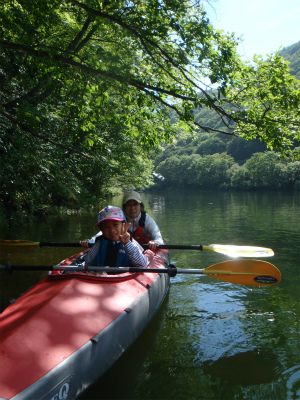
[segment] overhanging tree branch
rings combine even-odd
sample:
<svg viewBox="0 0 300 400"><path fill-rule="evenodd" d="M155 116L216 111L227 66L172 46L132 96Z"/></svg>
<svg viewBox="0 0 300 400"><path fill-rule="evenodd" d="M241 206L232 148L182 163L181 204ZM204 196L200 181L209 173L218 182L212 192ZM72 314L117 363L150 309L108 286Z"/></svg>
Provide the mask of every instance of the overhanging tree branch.
<svg viewBox="0 0 300 400"><path fill-rule="evenodd" d="M82 152L69 146L62 144L37 133L28 127L24 124L18 121L5 112L4 112L0 110L0 115L1 115L7 119L12 123L17 126L22 130L27 133L45 142L50 143L55 146L69 151L73 153L78 154L88 159L92 159L94 158L90 156L85 153Z"/></svg>
<svg viewBox="0 0 300 400"><path fill-rule="evenodd" d="M6 48L8 48L33 55L34 56L47 59L53 59L59 62L73 67L85 73L95 76L99 76L122 83L125 83L135 88L144 92L159 101L167 107L174 110L180 116L184 115L176 107L167 102L165 102L157 95L154 93L158 93L185 101L197 104L199 98L195 95L194 97L181 94L173 90L169 90L159 87L147 84L141 81L131 78L123 77L113 73L92 68L74 60L69 57L67 58L64 54L50 53L43 50L37 50L23 45L1 40L0 44ZM208 96L207 100L210 102L211 107L228 118L233 120L233 118L223 110L221 108L214 105L214 101ZM202 126L196 123L200 128L209 131L229 134L228 132Z"/></svg>

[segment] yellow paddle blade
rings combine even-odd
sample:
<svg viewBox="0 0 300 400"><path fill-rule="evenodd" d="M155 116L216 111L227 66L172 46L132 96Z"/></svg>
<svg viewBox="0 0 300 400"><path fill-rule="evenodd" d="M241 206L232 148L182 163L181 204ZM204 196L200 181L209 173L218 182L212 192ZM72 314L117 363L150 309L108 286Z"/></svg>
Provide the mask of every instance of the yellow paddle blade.
<svg viewBox="0 0 300 400"><path fill-rule="evenodd" d="M240 284L254 286L267 286L274 285L280 282L281 278L281 274L277 267L270 263L264 261L247 259L241 259L239 260L231 260L216 264L203 270L203 274L209 275L214 278L236 284Z"/></svg>
<svg viewBox="0 0 300 400"><path fill-rule="evenodd" d="M36 242L21 240L0 240L0 246L2 249L6 249L8 250L14 247L27 250L28 249L33 249L38 246L39 246L40 242Z"/></svg>
<svg viewBox="0 0 300 400"><path fill-rule="evenodd" d="M274 256L274 253L272 249L260 247L248 246L225 245L213 244L208 246L203 246L203 250L209 250L223 254L229 256L233 258L244 257L269 257Z"/></svg>

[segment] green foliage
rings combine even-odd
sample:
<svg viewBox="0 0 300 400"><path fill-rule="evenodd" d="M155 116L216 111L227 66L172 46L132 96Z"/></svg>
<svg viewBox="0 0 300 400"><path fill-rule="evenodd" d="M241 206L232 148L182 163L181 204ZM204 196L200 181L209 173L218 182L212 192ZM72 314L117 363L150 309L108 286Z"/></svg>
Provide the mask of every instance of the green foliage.
<svg viewBox="0 0 300 400"><path fill-rule="evenodd" d="M161 144L169 141L179 133L195 133L195 127L208 132L232 134L235 127L248 138L257 138L286 155L299 137L299 89L282 59L276 54L267 63L257 60L254 67L241 63L236 51L237 41L234 36L214 30L200 3L187 1L135 1L99 2L95 0L42 1L4 0L0 12L0 107L1 197L2 205L8 210L23 209L33 212L55 205L79 206L84 202L94 202L113 187L149 186L152 165L148 158ZM198 144L198 154L212 153L214 147L221 153L227 145L220 137L211 137ZM208 110L218 119L218 127L214 126L214 118L203 121L202 109ZM196 153L191 143L190 158Z"/></svg>
<svg viewBox="0 0 300 400"><path fill-rule="evenodd" d="M222 153L226 151L226 143L218 137L216 136L211 136L211 137L204 141L199 144L195 151L197 154L204 155L219 153Z"/></svg>
<svg viewBox="0 0 300 400"><path fill-rule="evenodd" d="M295 79L289 74L288 65L276 52L269 60L263 62L262 58L256 57L254 66L250 65L245 69L235 75L237 81L232 86L227 93L227 98L230 104L235 104L237 97L240 104L236 104L236 110L230 112L237 116L236 122L237 126L236 131L241 133L241 136L250 139L259 138L261 142L266 143L270 149L277 149L282 155L288 156L297 153L292 149L296 142L300 140L299 128L300 122L300 88Z"/></svg>
<svg viewBox="0 0 300 400"><path fill-rule="evenodd" d="M285 60L289 62L289 70L291 75L295 76L295 77L299 82L300 80L300 41L296 43L295 44L285 48L278 53L285 59Z"/></svg>
<svg viewBox="0 0 300 400"><path fill-rule="evenodd" d="M77 143L86 139L77 135L75 142L65 138L63 147L55 146L25 132L23 134L17 129L10 128L1 135L0 143L1 147L0 181L2 193L1 198L2 203L7 210L19 210L23 209L30 213L42 211L58 206L77 208L86 204L94 204L109 193L109 188L118 187L144 186L150 183L150 176L152 169L152 164L148 157L143 156L148 152L147 148L143 147L135 137L130 135L127 128L113 123L99 126L99 135L96 141L92 136L86 138L93 140L93 146L84 152L76 151ZM53 121L53 130L57 122Z"/></svg>
<svg viewBox="0 0 300 400"><path fill-rule="evenodd" d="M273 152L267 152L263 153L259 153L255 154L245 163L245 167L248 171L249 184L251 188L268 189L292 189L295 184L300 178L300 165L299 161L288 163L278 158L277 154Z"/></svg>
<svg viewBox="0 0 300 400"><path fill-rule="evenodd" d="M161 154L156 158L155 162L157 171L163 166L163 160L167 163L168 157L173 157L177 156L178 160L182 156L197 153L203 156L210 154L226 152L228 155L232 156L237 164L233 164L227 172L230 176L230 186L224 178L224 187L231 187L237 189L277 189L282 188L290 190L298 188L300 183L299 176L299 162L288 159L284 162L278 159L278 156L271 152L267 155L257 154L266 152L267 146L262 137L254 133L253 137L257 139L248 140L242 135L233 137L217 134L199 133L190 138L184 139L179 139L175 145L167 146ZM222 125L222 118L211 110L206 108L194 110L195 118L200 125L205 126L211 123L216 131L220 130ZM288 56L294 54L294 60L297 59L298 44L281 51L281 55ZM295 140L292 149L294 155L299 153L299 141ZM209 185L212 189L218 187L218 184L213 178ZM254 87L253 95L255 98L255 93L259 84L252 83ZM228 126L228 134L233 132L234 126ZM272 119L267 122L262 120L262 126L266 123L272 124ZM234 113L234 109L232 103L229 106L230 111ZM266 63L261 63L267 70L269 61ZM273 99L271 90L268 96L270 96L269 102ZM278 138L275 131L274 136L274 142ZM264 108L264 114L267 115L269 111ZM290 140L286 136L286 143ZM296 134L293 139L299 138ZM184 182L189 183L189 178ZM278 62L281 59L276 56ZM161 181L159 185L165 185ZM292 153L287 150L286 154ZM290 142L287 147L293 144ZM278 100L280 96L276 94ZM293 135L292 128L290 134ZM274 123L275 130L277 125ZM272 147L270 143L268 147ZM167 179L165 183L169 183Z"/></svg>
<svg viewBox="0 0 300 400"><path fill-rule="evenodd" d="M210 188L225 188L230 182L230 176L227 171L234 165L234 160L230 156L223 154L214 154L201 157L197 153L190 156L183 156L179 157L175 156L169 158L159 164L156 171L165 177L163 184L173 186L189 186L187 185L195 186L207 189Z"/></svg>
<svg viewBox="0 0 300 400"><path fill-rule="evenodd" d="M234 159L225 153L201 156L194 154L190 156L172 156L163 161L157 166L156 171L163 175L165 180L160 182L160 186L164 187L169 186L180 186L185 187L189 186L207 189L230 189L230 188L242 190L272 190L281 189L292 190L298 188L300 181L300 161L289 161L280 159L276 153L272 151L268 151L263 153L255 153L241 166L234 162Z"/></svg>
<svg viewBox="0 0 300 400"><path fill-rule="evenodd" d="M228 172L234 164L233 158L225 154L214 154L201 157L195 165L193 174L196 179L197 185L203 188L208 189L213 187L217 189L223 188L223 189L228 187L230 182L230 175Z"/></svg>
<svg viewBox="0 0 300 400"><path fill-rule="evenodd" d="M83 112L89 111L88 116L93 120L83 124L82 131L95 134L98 112L93 108L117 94L130 100L132 110L142 107L145 116L151 120L153 112L166 114L166 109L171 109L177 113L179 120L186 123L186 129L192 128L194 123L202 128L214 131L214 127L199 125L193 115L192 108L207 107L224 120L222 125L241 121L245 133L255 125L260 132L259 120L254 118L250 108L244 108L243 112L251 116L249 123L242 114L228 112L226 106L229 102L235 106L241 105L238 96L229 94L230 88L244 86L248 75L255 75L261 82L266 78L260 65L253 67L242 63L236 53L237 41L233 35L226 35L219 31L214 31L201 5L187 1L160 2L159 7L156 2L133 2L129 5L125 2L100 3L86 0L83 4L73 0L66 2L52 2L46 8L42 1L12 3L7 0L0 14L2 34L1 46L4 63L16 65L11 74L5 69L4 80L11 79L24 94L23 100L29 101L29 96L43 98L56 89L56 95L61 95L62 105L72 95L77 94L75 105ZM293 90L289 90L291 82L286 80L286 71L276 60L276 55L269 63L277 76L282 76L281 80L275 79L269 89L278 91L278 85L282 86L288 108L295 109ZM126 107L122 118L131 126L135 125L136 112L126 113ZM152 144L156 136L152 131L150 135L141 134L142 141ZM175 131L166 121L162 135L166 138ZM212 85L204 92L203 82L207 83L208 77ZM269 140L269 126L264 126L266 140ZM278 112L284 115L288 109L282 105ZM35 119L28 108L29 123ZM285 123L277 121L278 127ZM20 66L22 71L22 80L20 74Z"/></svg>
<svg viewBox="0 0 300 400"><path fill-rule="evenodd" d="M262 143L257 139L249 140L244 139L246 138L238 137L234 137L227 143L227 147L226 149L228 154L232 156L238 164L243 164L248 159L255 153L262 152L266 151L267 147L266 144Z"/></svg>
<svg viewBox="0 0 300 400"><path fill-rule="evenodd" d="M160 154L155 159L155 167L161 162L169 157L186 155L199 154L203 156L206 155L218 153L226 153L231 156L232 156L236 163L242 164L255 153L260 152L264 152L266 149L266 145L262 143L257 139L251 140L244 139L246 138L226 136L219 134L198 133L191 137L179 139L175 144L166 146Z"/></svg>

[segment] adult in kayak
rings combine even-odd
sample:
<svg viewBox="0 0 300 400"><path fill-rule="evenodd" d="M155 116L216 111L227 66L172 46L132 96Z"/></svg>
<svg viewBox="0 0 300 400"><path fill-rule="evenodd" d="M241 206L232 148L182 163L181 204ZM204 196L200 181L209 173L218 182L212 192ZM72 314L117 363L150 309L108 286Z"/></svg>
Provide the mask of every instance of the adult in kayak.
<svg viewBox="0 0 300 400"><path fill-rule="evenodd" d="M139 193L134 191L129 191L124 194L123 201L123 209L128 222L132 223L131 224L128 229L132 236L134 238L141 244L149 244L150 250L155 251L157 246L164 244L164 242L159 228L156 223L144 210L144 205L141 197Z"/></svg>
<svg viewBox="0 0 300 400"><path fill-rule="evenodd" d="M85 265L90 266L110 266L117 267L121 266L126 267L133 266L145 268L148 263L147 258L143 253L143 249L136 240L132 238L128 230L130 223L126 222L124 214L120 208L111 206L107 206L99 212L96 226L101 229L102 235L88 253L85 261Z"/></svg>
<svg viewBox="0 0 300 400"><path fill-rule="evenodd" d="M128 230L132 236L138 243L143 244L149 244L149 250L155 251L158 246L164 244L164 240L163 239L159 228L155 221L144 211L144 205L142 201L141 195L137 192L133 191L129 191L124 194L123 201L123 210L126 217L127 221L131 223ZM94 236L90 239L87 239L79 242L85 248L89 247L89 243L94 243L98 240L102 233L103 232L99 232Z"/></svg>

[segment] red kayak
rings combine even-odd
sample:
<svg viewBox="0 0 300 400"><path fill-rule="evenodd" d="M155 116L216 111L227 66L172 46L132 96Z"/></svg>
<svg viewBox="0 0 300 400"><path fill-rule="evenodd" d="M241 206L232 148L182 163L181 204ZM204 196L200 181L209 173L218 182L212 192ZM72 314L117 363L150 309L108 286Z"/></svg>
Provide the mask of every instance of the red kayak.
<svg viewBox="0 0 300 400"><path fill-rule="evenodd" d="M169 278L168 274L152 273L124 273L117 275L101 275L89 272L67 272L58 271L50 273L1 313L1 338L0 399L29 400L65 400L76 399L93 383L103 375L132 344L157 312L168 290ZM156 254L147 249L146 254L149 261L149 268L160 268L169 266L169 255L167 250L158 250ZM61 266L73 265L83 261L86 251L61 262Z"/></svg>

